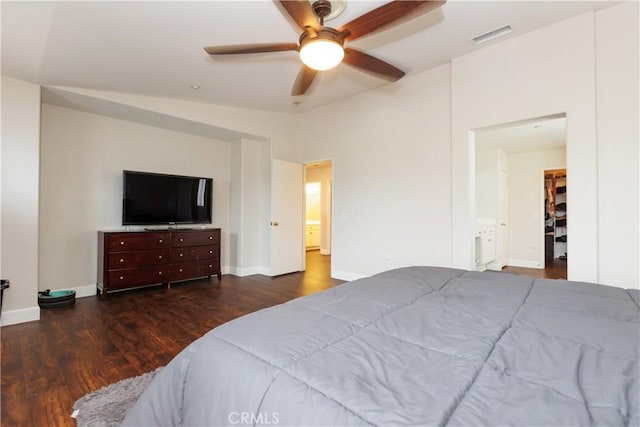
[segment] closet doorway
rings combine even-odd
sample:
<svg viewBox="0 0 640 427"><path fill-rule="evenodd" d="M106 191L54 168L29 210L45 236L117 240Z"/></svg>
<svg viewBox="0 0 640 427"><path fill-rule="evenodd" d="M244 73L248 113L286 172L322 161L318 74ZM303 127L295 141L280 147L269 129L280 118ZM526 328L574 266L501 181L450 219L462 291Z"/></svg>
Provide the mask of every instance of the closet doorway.
<svg viewBox="0 0 640 427"><path fill-rule="evenodd" d="M557 278L567 278L567 265L568 253L567 246L568 236L567 213L567 178L566 169L562 168L560 169L550 169L544 171L544 191L545 197L544 204L545 226L545 270L548 270L549 274Z"/></svg>
<svg viewBox="0 0 640 427"><path fill-rule="evenodd" d="M547 214L544 208L545 194L544 179L545 171L554 169L565 170L564 177L566 181L566 115L560 114L474 130L475 150L475 204L476 226L474 230L476 269L483 270L510 271L540 277L566 278L566 260L559 259L562 244L566 248L566 235L553 236L554 242L558 237L557 254L553 255L557 263L546 262L546 245L549 239L546 235ZM492 245L478 245L478 239L492 240ZM550 270L564 267L560 273ZM482 250L488 248L491 252L487 254ZM562 219L566 222L566 214Z"/></svg>
<svg viewBox="0 0 640 427"><path fill-rule="evenodd" d="M333 174L332 161L326 160L305 164L304 168L305 200L305 237L304 241L305 259L305 272L320 277L330 278L331 268L331 236L332 214L332 192Z"/></svg>

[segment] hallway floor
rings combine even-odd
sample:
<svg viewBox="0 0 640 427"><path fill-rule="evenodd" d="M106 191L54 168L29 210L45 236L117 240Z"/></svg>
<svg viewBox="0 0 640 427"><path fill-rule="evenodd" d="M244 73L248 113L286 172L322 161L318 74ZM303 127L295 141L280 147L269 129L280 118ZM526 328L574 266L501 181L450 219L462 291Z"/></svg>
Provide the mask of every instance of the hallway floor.
<svg viewBox="0 0 640 427"><path fill-rule="evenodd" d="M310 250L306 251L306 261L304 275L304 281L303 285L307 291L318 291L326 288L326 283L341 283L344 281L334 280L331 279L331 255L322 255L319 250Z"/></svg>

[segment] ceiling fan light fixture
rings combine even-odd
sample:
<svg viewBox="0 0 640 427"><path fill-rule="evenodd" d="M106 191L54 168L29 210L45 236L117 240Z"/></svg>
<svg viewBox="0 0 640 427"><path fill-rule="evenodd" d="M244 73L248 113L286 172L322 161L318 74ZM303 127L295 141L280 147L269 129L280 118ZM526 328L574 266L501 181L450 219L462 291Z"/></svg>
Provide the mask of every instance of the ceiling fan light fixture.
<svg viewBox="0 0 640 427"><path fill-rule="evenodd" d="M343 62L348 65L392 82L396 81L404 76L405 72L389 63L356 49L343 47L344 43L363 37L387 27L400 24L404 20L433 10L441 6L448 0L399 0L389 1L337 28L325 26L325 21L331 18L334 11L338 14L344 10L346 0L274 0L288 17L293 20L297 28L302 29L298 43L260 43L220 46L210 46L203 49L210 55L226 55L292 51L298 52L303 65L298 73L291 91L292 96L304 95L320 71L328 70Z"/></svg>
<svg viewBox="0 0 640 427"><path fill-rule="evenodd" d="M341 44L333 40L318 37L305 42L300 49L300 57L302 62L307 66L313 69L321 71L333 68L339 64L344 59L344 50Z"/></svg>

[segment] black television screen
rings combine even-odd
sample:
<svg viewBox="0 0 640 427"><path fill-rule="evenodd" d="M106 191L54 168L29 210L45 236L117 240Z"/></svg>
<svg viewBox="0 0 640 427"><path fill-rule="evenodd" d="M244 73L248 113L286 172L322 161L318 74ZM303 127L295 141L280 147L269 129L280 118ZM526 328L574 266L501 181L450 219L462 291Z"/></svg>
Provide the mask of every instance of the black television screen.
<svg viewBox="0 0 640 427"><path fill-rule="evenodd" d="M192 224L205 223L212 223L212 194L213 178L205 178L130 171L124 170L123 175L123 202L122 225Z"/></svg>

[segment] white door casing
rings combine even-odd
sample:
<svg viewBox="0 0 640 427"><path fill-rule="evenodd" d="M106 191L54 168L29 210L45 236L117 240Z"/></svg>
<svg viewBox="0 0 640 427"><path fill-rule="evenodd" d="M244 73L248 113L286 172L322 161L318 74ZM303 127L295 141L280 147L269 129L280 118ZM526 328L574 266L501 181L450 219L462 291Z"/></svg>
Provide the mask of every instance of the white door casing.
<svg viewBox="0 0 640 427"><path fill-rule="evenodd" d="M508 264L509 256L509 227L508 229L509 211L508 207L509 205L508 198L509 194L508 181L508 173L505 169L501 169L499 173L499 194L498 199L499 203L497 223L496 231L497 237L496 269L499 271Z"/></svg>

